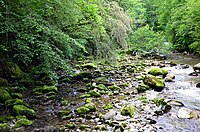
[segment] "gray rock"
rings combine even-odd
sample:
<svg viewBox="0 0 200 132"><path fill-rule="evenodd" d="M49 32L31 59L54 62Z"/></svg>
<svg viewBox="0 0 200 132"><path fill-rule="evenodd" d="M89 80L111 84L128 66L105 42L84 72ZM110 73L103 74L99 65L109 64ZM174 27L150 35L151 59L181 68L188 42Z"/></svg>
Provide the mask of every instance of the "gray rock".
<svg viewBox="0 0 200 132"><path fill-rule="evenodd" d="M172 79L175 79L175 75L171 73L169 73L165 76L170 78Z"/></svg>
<svg viewBox="0 0 200 132"><path fill-rule="evenodd" d="M153 63L152 61L152 66L159 66L160 63L158 61L154 61Z"/></svg>
<svg viewBox="0 0 200 132"><path fill-rule="evenodd" d="M195 65L194 64L193 69L196 71L200 71L200 63L199 63Z"/></svg>
<svg viewBox="0 0 200 132"><path fill-rule="evenodd" d="M178 106L183 106L185 105L181 102L177 100L171 100L167 101L169 105Z"/></svg>
<svg viewBox="0 0 200 132"><path fill-rule="evenodd" d="M198 119L199 116L198 115L196 112L187 108L183 107L184 108L180 108L178 112L178 115L176 115L180 118L189 119L195 118L193 119Z"/></svg>
<svg viewBox="0 0 200 132"><path fill-rule="evenodd" d="M129 118L128 116L124 116L119 114L115 116L114 119L118 121L123 121Z"/></svg>
<svg viewBox="0 0 200 132"><path fill-rule="evenodd" d="M104 115L103 116L104 119L107 120L114 118L115 114L116 116L116 111L112 109L110 111Z"/></svg>
<svg viewBox="0 0 200 132"><path fill-rule="evenodd" d="M165 77L164 80L166 82L173 82L173 79L169 77Z"/></svg>

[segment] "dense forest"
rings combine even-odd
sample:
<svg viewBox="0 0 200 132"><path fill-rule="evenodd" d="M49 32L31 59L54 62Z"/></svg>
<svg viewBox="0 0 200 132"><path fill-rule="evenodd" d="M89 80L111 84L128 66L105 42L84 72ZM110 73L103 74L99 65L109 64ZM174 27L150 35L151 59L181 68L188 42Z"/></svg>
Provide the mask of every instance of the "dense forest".
<svg viewBox="0 0 200 132"><path fill-rule="evenodd" d="M1 28L0 33L1 41L0 45L1 55L1 62L10 61L16 63L27 70L36 71L43 71L49 74L57 68L69 69L70 67L68 61L80 57L91 55L96 59L115 60L116 51L120 49L125 50L130 50L155 51L163 53L172 49L180 51L189 51L195 53L200 53L199 14L199 10L200 2L196 0L174 0L170 1L164 0L117 0L113 1L109 0L73 0L69 1L65 0L56 1L56 0L47 1L35 0L31 1L21 0L1 0L0 19Z"/></svg>
<svg viewBox="0 0 200 132"><path fill-rule="evenodd" d="M63 76L68 77L65 81L69 81L73 75L77 62L83 59L88 58L97 64L114 64L121 53L131 54L156 53L165 55L171 52L185 52L193 54L200 54L200 0L0 0L0 86L20 86L22 91L26 88L30 89L34 86L42 86L44 90L49 85L54 91L58 90L54 87ZM5 96L6 90L0 88L0 97L4 98L0 100L0 106L5 106L5 101L11 97ZM91 64L89 67L96 67Z"/></svg>

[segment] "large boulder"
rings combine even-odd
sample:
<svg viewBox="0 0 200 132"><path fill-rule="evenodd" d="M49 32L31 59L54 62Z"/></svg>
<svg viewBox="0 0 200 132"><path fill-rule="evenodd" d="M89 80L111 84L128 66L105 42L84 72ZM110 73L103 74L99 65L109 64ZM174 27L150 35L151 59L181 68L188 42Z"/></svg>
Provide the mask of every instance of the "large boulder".
<svg viewBox="0 0 200 132"><path fill-rule="evenodd" d="M200 63L199 63L195 65L194 64L193 69L196 71L200 71Z"/></svg>
<svg viewBox="0 0 200 132"><path fill-rule="evenodd" d="M149 87L154 89L155 90L159 92L162 91L165 86L164 80L162 79L158 79L156 76L147 74L143 80L144 84L148 85Z"/></svg>
<svg viewBox="0 0 200 132"><path fill-rule="evenodd" d="M150 69L148 73L155 76L161 75L166 76L168 72L166 69L161 68L157 67L154 67Z"/></svg>

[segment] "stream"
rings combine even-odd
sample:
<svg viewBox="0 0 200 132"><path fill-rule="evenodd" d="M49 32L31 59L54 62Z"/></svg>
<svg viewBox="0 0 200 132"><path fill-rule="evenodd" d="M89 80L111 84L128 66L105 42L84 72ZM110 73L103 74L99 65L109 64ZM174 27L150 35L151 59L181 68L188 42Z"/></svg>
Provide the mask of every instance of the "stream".
<svg viewBox="0 0 200 132"><path fill-rule="evenodd" d="M179 65L172 67L167 67L166 69L176 76L176 77L173 82L166 83L166 88L168 89L163 91L165 92L162 94L168 98L172 98L179 101L183 103L185 107L189 108L189 109L197 111L199 114L200 110L200 89L196 87L196 84L200 82L200 77L198 76L189 76L190 73L194 72L193 68L191 67L198 63L199 63L200 59L199 58L195 58L189 55L182 55L178 54L178 55L174 54L170 59ZM168 131L177 132L199 132L200 130L200 120L192 119L180 119L176 116L173 116L177 114L178 107L172 107L172 110L168 113L162 116L158 117L157 125L158 131L163 132L170 132ZM184 68L185 64L186 65L190 66Z"/></svg>
<svg viewBox="0 0 200 132"><path fill-rule="evenodd" d="M196 88L196 84L200 82L200 76L189 76L190 73L194 72L192 66L199 63L200 59L192 56L179 54L171 54L168 59L158 63L164 63L165 65L164 69L167 69L169 73L171 73L175 75L173 82L165 82L165 88L162 92L157 92L153 90L148 90L142 93L137 93L136 87L141 83L140 77L149 69L151 68L151 63L154 63L154 60L141 60L141 58L135 58L131 56L125 57L121 64L122 65L109 67L105 65L98 66L98 70L101 71L100 77L71 83L61 82L58 85L59 90L55 100L41 101L42 97L31 96L27 99L29 103L34 100L38 99L39 103L34 106L38 108L37 117L34 121L33 126L26 127L24 131L45 132L68 131L72 132L85 131L97 132L101 131L108 132L144 132L200 132L200 119L186 119L178 118L177 115L179 109L184 106L173 105L170 111L157 116L155 112L158 108L152 100L156 98L162 98L166 100L175 100L179 102L189 109L194 111L200 116L200 88ZM96 106L96 111L81 115L76 114L76 109L84 105L86 100L85 98L80 98L81 95L87 94L87 92L80 92L79 88L88 88L86 84L92 83L95 87L99 84L103 84L107 87L109 87L114 83L122 88L123 92L116 91L112 93L109 91L101 91L101 97L91 97L92 101ZM136 109L132 117L126 116L121 116L120 111L128 104L132 104ZM71 110L71 116L66 119L59 117L59 110ZM105 104L111 104L111 108L105 110ZM169 61L178 64L175 66L169 66ZM142 64L148 62L145 66ZM134 68L134 72L130 71ZM94 73L97 73L95 69Z"/></svg>

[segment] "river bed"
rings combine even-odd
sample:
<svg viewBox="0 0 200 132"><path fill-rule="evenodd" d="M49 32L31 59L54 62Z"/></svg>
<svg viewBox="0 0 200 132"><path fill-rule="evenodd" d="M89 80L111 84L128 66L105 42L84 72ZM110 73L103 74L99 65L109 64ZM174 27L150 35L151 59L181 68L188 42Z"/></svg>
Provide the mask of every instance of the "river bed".
<svg viewBox="0 0 200 132"><path fill-rule="evenodd" d="M81 116L77 115L75 111L77 108L85 104L85 99L79 97L87 92L82 93L77 91L80 88L87 88L87 84L92 82L96 85L102 83L97 81L99 78L90 80L79 81L71 84L70 83L60 82L58 85L59 90L55 99L35 105L38 107L38 118L34 120L34 124L26 129L26 131L42 131L46 132L67 131L73 132L82 131L97 132L101 131L106 132L122 132L120 131L129 132L151 132L200 132L200 119L182 119L177 117L178 110L182 107L172 106L171 110L161 115L155 115L155 110L157 108L153 101L154 98L163 98L166 100L177 100L184 104L185 107L195 111L200 115L200 89L196 87L196 83L200 82L200 76L189 76L189 74L193 72L192 66L199 63L199 58L193 58L193 56L178 54L171 54L168 60L161 62L166 64L165 68L171 73L175 75L174 82L167 82L164 90L160 92L157 92L153 90L148 90L143 93L137 93L136 87L141 83L141 80L135 79L144 75L145 71L144 68L150 69L151 65L143 65L144 62L153 63L154 60L143 60L140 58L129 56L125 58L120 66L114 66L110 67L103 65L99 66L101 73L101 78L107 78L105 84L107 88L114 83L123 88L123 92L107 93L108 94L102 93L101 97L93 98L92 99L97 108L97 111ZM128 117L121 116L120 111L128 104L132 104L136 109L135 113L132 117L126 116ZM61 119L58 115L59 111L65 109L72 111L72 117L68 119ZM104 106L110 103L112 106L112 110L114 111L114 115L107 120L101 118L105 115L109 113L109 109L105 109ZM175 66L167 66L169 60L178 65ZM67 100L66 106L61 104L61 100ZM69 124L74 126L69 129ZM134 72L130 72L132 68L134 68Z"/></svg>

